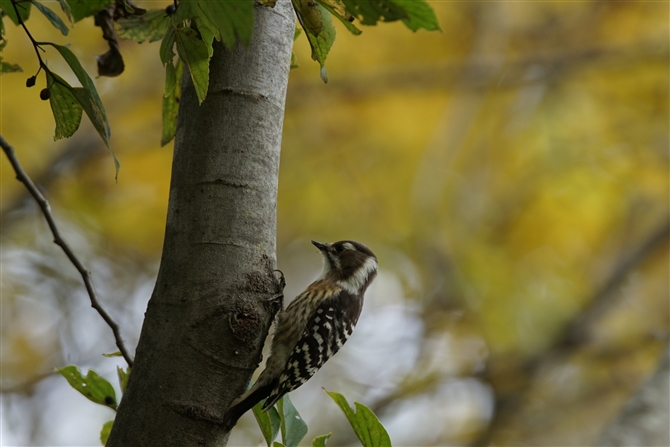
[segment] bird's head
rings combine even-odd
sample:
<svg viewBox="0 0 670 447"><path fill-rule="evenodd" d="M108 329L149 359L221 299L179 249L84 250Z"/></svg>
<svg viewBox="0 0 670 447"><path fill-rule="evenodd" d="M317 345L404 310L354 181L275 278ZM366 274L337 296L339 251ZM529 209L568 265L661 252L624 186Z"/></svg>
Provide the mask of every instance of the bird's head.
<svg viewBox="0 0 670 447"><path fill-rule="evenodd" d="M336 281L338 285L353 294L363 293L368 286L376 276L378 267L376 256L368 247L361 243L349 240L340 241L326 244L313 241L312 242L320 251L324 258L324 270L321 278Z"/></svg>

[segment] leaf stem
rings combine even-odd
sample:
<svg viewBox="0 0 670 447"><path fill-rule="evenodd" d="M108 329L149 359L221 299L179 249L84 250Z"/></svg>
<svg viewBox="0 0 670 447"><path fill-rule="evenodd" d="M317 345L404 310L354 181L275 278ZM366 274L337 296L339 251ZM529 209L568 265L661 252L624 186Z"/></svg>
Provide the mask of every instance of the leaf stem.
<svg viewBox="0 0 670 447"><path fill-rule="evenodd" d="M50 72L48 68L42 58L38 50L38 49L44 51L40 46L41 42L37 42L33 37L22 18L18 9L17 4L22 2L10 0L13 8L17 17L18 22L22 27L31 41L37 56L41 68L45 69L46 72Z"/></svg>

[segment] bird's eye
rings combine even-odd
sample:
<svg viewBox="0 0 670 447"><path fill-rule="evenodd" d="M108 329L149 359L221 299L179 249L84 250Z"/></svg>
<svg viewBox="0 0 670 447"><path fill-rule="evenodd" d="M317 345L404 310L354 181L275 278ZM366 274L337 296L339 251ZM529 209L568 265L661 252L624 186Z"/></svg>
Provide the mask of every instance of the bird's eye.
<svg viewBox="0 0 670 447"><path fill-rule="evenodd" d="M343 252L344 250L344 246L340 245L336 245L338 246L335 246L335 250L338 254Z"/></svg>

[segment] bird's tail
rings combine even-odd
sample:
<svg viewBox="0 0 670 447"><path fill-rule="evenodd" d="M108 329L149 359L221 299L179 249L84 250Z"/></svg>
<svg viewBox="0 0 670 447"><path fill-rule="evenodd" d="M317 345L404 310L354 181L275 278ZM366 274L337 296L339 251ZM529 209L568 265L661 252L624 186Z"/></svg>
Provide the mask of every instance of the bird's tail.
<svg viewBox="0 0 670 447"><path fill-rule="evenodd" d="M257 381L247 392L234 400L226 412L223 419L223 425L228 431L234 427L241 416L252 408L263 399L269 396L274 386L272 382L264 385Z"/></svg>

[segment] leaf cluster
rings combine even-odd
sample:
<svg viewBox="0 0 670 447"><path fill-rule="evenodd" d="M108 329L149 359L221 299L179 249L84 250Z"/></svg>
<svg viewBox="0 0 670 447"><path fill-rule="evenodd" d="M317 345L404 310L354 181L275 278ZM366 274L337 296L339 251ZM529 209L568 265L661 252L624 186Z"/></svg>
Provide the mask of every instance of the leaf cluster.
<svg viewBox="0 0 670 447"><path fill-rule="evenodd" d="M254 0L242 0L233 2L222 0L181 0L163 9L146 11L135 7L127 0L58 0L61 9L71 24L93 15L110 45L110 52L98 57L99 75L115 76L123 71L123 65L116 38L130 39L140 42L162 40L159 54L166 71L166 77L163 102L163 131L160 144L165 145L174 138L183 66L188 68L199 102L205 101L209 85L209 62L213 54L213 40L221 42L230 49L239 43L245 45L250 42L254 26ZM0 12L15 24L23 27L34 46L40 67L36 75L28 78L27 87L35 85L36 76L44 69L47 87L40 92L41 99L50 101L56 125L54 139L70 137L79 127L84 111L114 157L117 176L120 165L111 148L110 130L105 111L94 84L73 53L67 47L50 42L38 42L31 35L26 25L33 5L64 35L68 35L69 28L53 10L36 0L0 0ZM373 0L291 0L297 17L312 50L312 58L320 64L322 80L328 82L325 61L337 35L330 16L336 17L353 35L359 35L362 31L353 24L357 19L362 25L374 25L380 22L402 21L411 30L439 30L434 10L423 0ZM74 88L61 76L50 70L40 53L46 45L54 47L67 62L82 86ZM23 71L18 65L5 62L0 55L0 73ZM0 51L4 46L4 24L0 21ZM263 7L274 7L276 0L265 0L260 2ZM103 19L97 16L109 8L115 9ZM297 67L294 54L290 66Z"/></svg>
<svg viewBox="0 0 670 447"><path fill-rule="evenodd" d="M257 404L252 410L265 441L268 447L298 447L308 431L308 427L298 411L292 403L288 395L285 395L277 404L266 411L262 409L264 401ZM324 389L344 413L352 428L364 447L391 447L391 442L387 432L375 414L368 407L355 401L356 413L349 405L343 395L335 392L329 392ZM95 370L89 370L85 376L76 366L70 365L54 370L65 378L71 386L85 397L93 402L116 411L118 406L115 390L109 381L102 377ZM121 392L126 390L131 367L126 368L117 367L117 374ZM103 424L100 435L101 444L105 445L113 427L114 419ZM326 442L333 433L317 436L312 442L312 447L325 447ZM121 356L120 351L109 354L103 354L108 357ZM281 432L282 442L274 441Z"/></svg>
<svg viewBox="0 0 670 447"><path fill-rule="evenodd" d="M161 61L166 68L166 82L163 104L163 132L161 142L164 146L173 138L176 127L175 121L179 100L179 88L174 86L181 69L178 65L182 63L188 68L199 102L205 101L209 85L209 62L213 54L213 40L221 42L231 50L237 43L248 44L252 36L254 20L254 6L252 0L229 2L218 0L181 0L176 6L170 5L167 10L148 11L144 16L118 20L119 36L140 42L157 40L164 29L160 50ZM423 0L404 2L396 0L378 0L372 3L356 0L291 0L297 16L312 49L312 58L321 65L321 78L327 83L325 61L337 35L330 16L336 16L353 35L358 35L362 32L352 22L358 20L365 25L374 25L381 21L387 22L401 20L411 29L440 30L436 17L431 7ZM274 7L274 1L263 1L262 6ZM291 67L297 67L294 54L291 61ZM293 39L298 37L297 31Z"/></svg>
<svg viewBox="0 0 670 447"><path fill-rule="evenodd" d="M89 370L85 377L77 367L73 365L54 370L63 376L74 389L78 391L85 397L95 403L110 408L116 412L118 405L115 391L110 382L93 370ZM130 371L130 367L126 368L117 367L117 374L120 387L123 393L126 388ZM113 423L113 419L104 424L100 434L101 444L105 445L109 436ZM120 353L115 353L106 356L112 356L121 355Z"/></svg>
<svg viewBox="0 0 670 447"><path fill-rule="evenodd" d="M25 24L29 18L32 5L46 17L49 22L66 36L69 32L68 27L54 11L36 0L25 1L7 0L0 0L0 7L3 17L8 17L14 24L22 26L32 43L39 62L39 71L27 80L26 87L35 86L37 76L41 71L45 71L46 87L40 91L40 99L49 100L56 125L54 139L68 138L74 134L79 127L83 112L85 112L112 155L114 160L117 174L120 166L111 146L110 138L111 134L105 110L92 80L75 55L68 47L50 42L40 42L35 40ZM74 23L96 13L112 4L114 0L59 0L59 5L70 22ZM41 56L45 46L52 46L69 65L82 87L73 87L62 77L51 70ZM21 67L1 61L0 73L22 71ZM4 32L4 23L0 22L1 48L5 47Z"/></svg>

